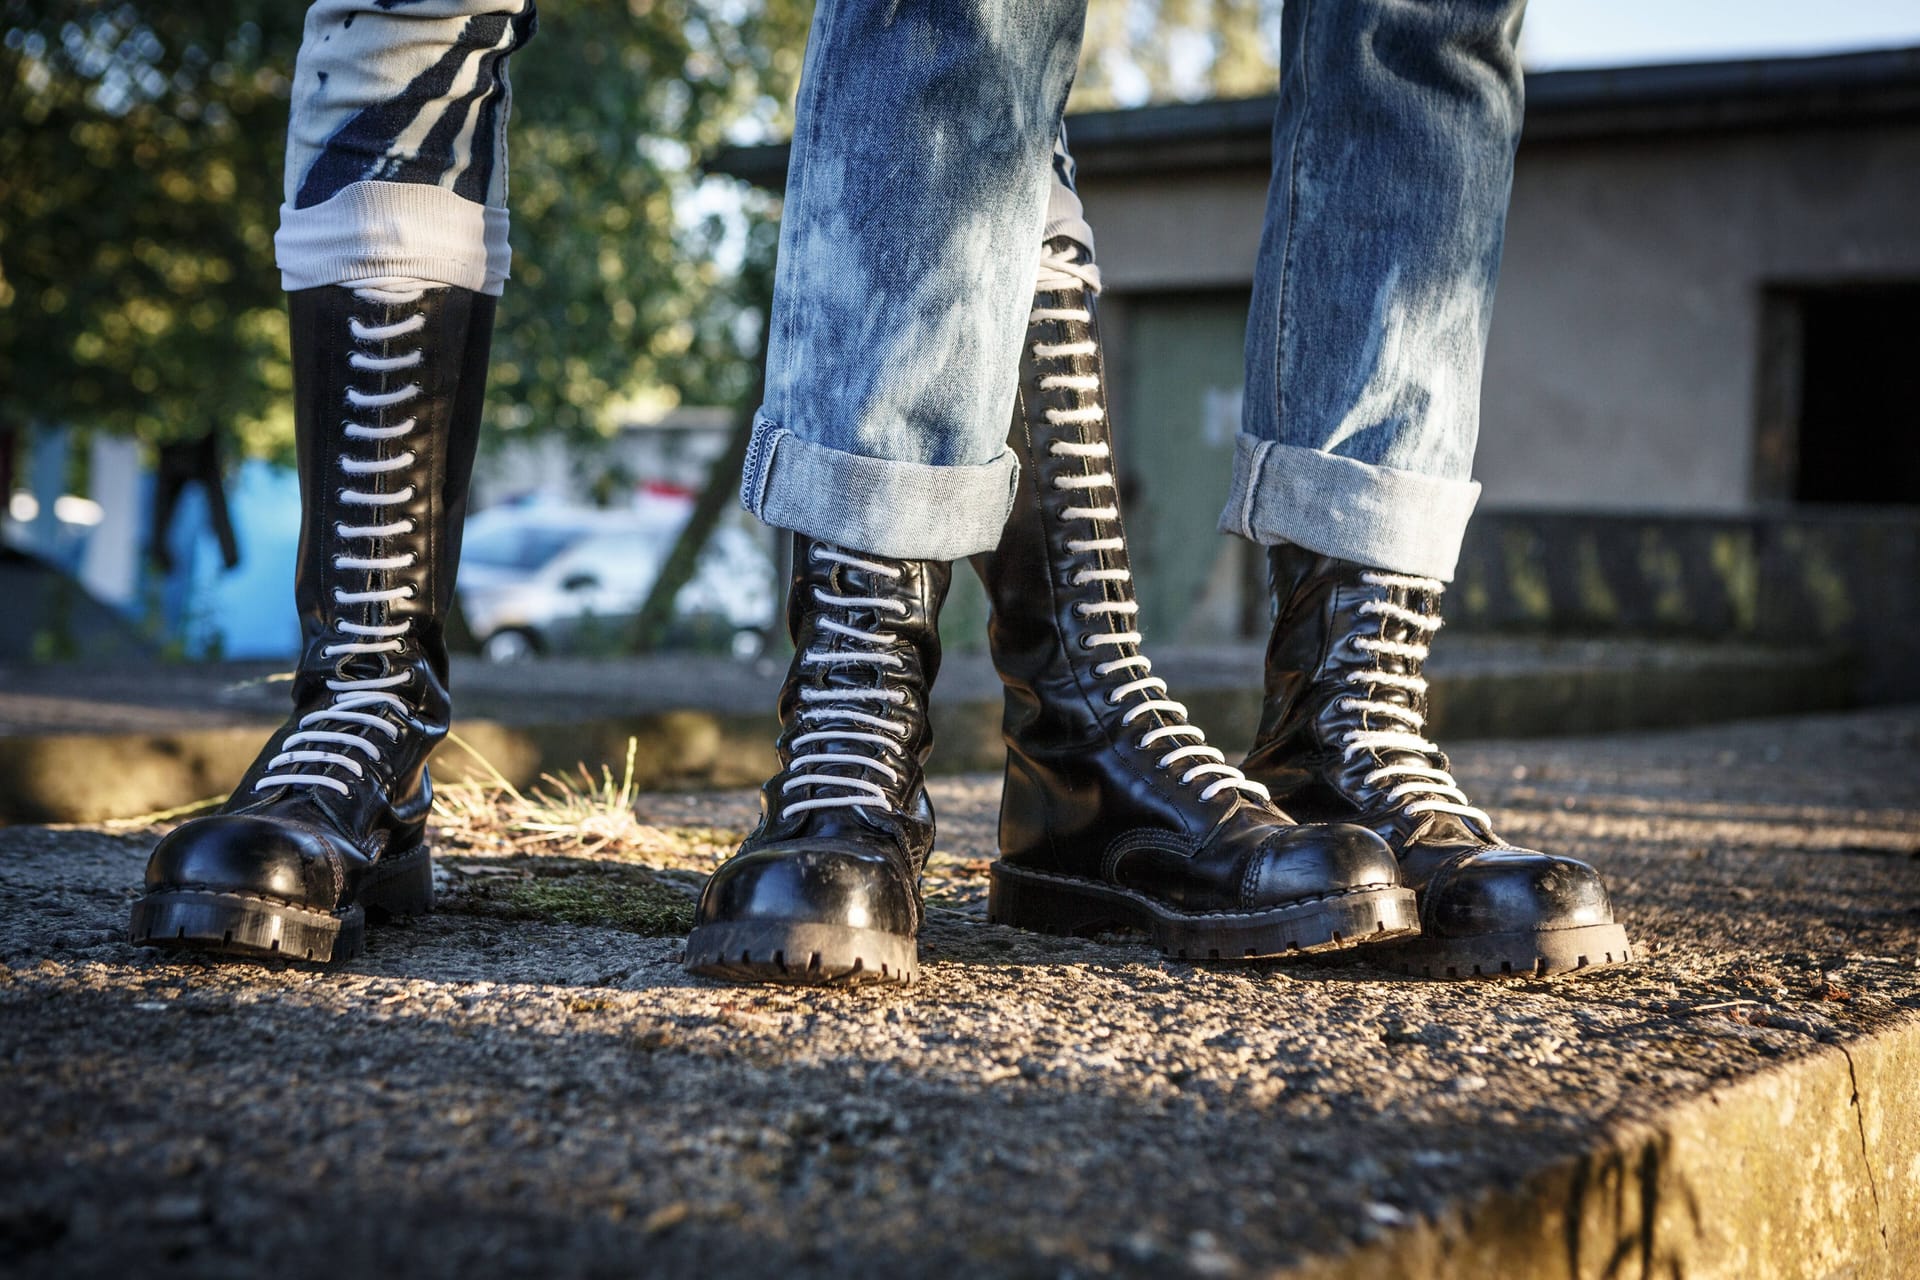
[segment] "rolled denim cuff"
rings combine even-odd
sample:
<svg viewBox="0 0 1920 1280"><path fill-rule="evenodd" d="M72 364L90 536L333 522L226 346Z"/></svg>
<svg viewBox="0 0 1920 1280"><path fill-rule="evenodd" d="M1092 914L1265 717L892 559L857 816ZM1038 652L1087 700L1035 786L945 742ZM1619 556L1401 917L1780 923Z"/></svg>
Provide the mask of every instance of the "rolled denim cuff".
<svg viewBox="0 0 1920 1280"><path fill-rule="evenodd" d="M996 548L1011 510L1019 466L1010 449L979 465L933 465L872 458L806 441L761 415L756 421L743 471L741 498L744 507L768 524L856 551L903 559L956 560Z"/></svg>
<svg viewBox="0 0 1920 1280"><path fill-rule="evenodd" d="M283 204L274 248L285 291L292 291L382 276L410 277L500 297L510 264L508 210L479 204L444 189L420 183L369 181L353 182L322 203L302 209Z"/></svg>
<svg viewBox="0 0 1920 1280"><path fill-rule="evenodd" d="M1361 462L1312 449L1286 445L1241 433L1236 440L1231 493L1218 525L1222 532L1234 533L1266 546L1285 541L1315 552L1392 572L1450 581L1455 571L1465 531L1481 489L1477 482L1446 479Z"/></svg>

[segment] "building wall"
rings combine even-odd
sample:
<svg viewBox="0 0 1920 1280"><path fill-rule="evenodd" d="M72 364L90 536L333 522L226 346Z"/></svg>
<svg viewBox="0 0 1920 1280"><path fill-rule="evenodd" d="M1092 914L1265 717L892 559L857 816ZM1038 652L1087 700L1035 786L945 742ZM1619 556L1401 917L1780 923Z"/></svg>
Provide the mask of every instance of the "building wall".
<svg viewBox="0 0 1920 1280"><path fill-rule="evenodd" d="M1122 296L1145 291L1248 287L1264 211L1266 175L1263 169L1170 174L1110 179L1083 170L1077 184L1095 234L1097 254L1107 290Z"/></svg>
<svg viewBox="0 0 1920 1280"><path fill-rule="evenodd" d="M1760 303L1764 286L1920 280L1920 123L1842 128L1674 135L1529 144L1521 152L1483 396L1483 434L1477 470L1488 507L1731 512L1752 507ZM1246 289L1264 206L1265 173L1249 170L1110 179L1089 171L1081 183L1116 317L1152 310L1157 292ZM1128 361L1151 361L1153 350L1126 350ZM1140 430L1186 429L1160 418Z"/></svg>
<svg viewBox="0 0 1920 1280"><path fill-rule="evenodd" d="M1489 505L1737 511L1752 505L1761 296L1765 285L1920 280L1920 125L1546 145L1522 151L1487 369L1479 469Z"/></svg>

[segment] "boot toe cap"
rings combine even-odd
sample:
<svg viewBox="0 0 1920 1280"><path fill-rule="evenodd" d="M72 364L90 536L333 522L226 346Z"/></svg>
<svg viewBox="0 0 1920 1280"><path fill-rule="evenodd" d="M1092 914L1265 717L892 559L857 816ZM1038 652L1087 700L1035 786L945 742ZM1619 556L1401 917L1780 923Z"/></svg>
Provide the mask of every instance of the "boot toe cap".
<svg viewBox="0 0 1920 1280"><path fill-rule="evenodd" d="M333 906L337 879L325 840L317 833L287 824L249 815L216 815L188 822L164 838L149 858L144 881L149 892L188 890L254 895L329 909Z"/></svg>
<svg viewBox="0 0 1920 1280"><path fill-rule="evenodd" d="M715 871L702 892L695 919L696 926L718 923L769 922L819 924L881 931L910 936L917 930L917 906L911 883L894 858L881 854L800 843L739 853Z"/></svg>
<svg viewBox="0 0 1920 1280"><path fill-rule="evenodd" d="M1328 824L1281 828L1265 840L1248 871L1243 896L1250 907L1267 907L1368 888L1394 887L1401 883L1398 865L1391 848L1378 835L1360 826Z"/></svg>
<svg viewBox="0 0 1920 1280"><path fill-rule="evenodd" d="M1576 859L1523 849L1503 847L1468 850L1442 864L1420 890L1422 926L1429 933L1457 936L1524 930L1555 930L1614 923L1607 887L1594 867Z"/></svg>

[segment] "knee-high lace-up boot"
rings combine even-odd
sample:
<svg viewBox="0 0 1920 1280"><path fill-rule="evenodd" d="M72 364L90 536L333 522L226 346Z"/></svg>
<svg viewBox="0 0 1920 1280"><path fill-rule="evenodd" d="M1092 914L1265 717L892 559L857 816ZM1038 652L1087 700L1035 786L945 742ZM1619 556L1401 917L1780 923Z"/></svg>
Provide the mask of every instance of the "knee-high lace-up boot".
<svg viewBox="0 0 1920 1280"><path fill-rule="evenodd" d="M1429 690L1422 668L1440 617L1441 582L1385 572L1282 544L1268 551L1277 615L1267 653L1262 721L1245 770L1271 788L1277 801L1305 819L1361 823L1389 840L1419 901L1421 936L1388 949L1381 957L1408 972L1435 977L1542 975L1628 961L1632 951L1596 870L1580 860L1511 846L1497 835L1487 814L1471 803L1452 776L1446 755L1424 735Z"/></svg>
<svg viewBox="0 0 1920 1280"><path fill-rule="evenodd" d="M1400 935L1413 928L1413 904L1390 851L1374 834L1356 827L1298 825L1269 803L1266 788L1240 774L1188 719L1142 651L1101 382L1101 356L1093 311L1092 274L1072 240L1050 241L1030 325L1011 437L1022 467L1014 510L999 548L981 562L992 605L991 654L1006 687L1006 775L989 910L996 922L1051 932L1085 932L1125 925L1144 929L1167 953L1201 959L1233 960L1326 948Z"/></svg>
<svg viewBox="0 0 1920 1280"><path fill-rule="evenodd" d="M132 909L131 938L137 943L263 958L340 962L361 952L368 915L424 913L431 903L431 865L423 836L432 798L426 759L450 720L444 624L450 608L480 413L495 300L453 287L398 293L329 286L289 295L303 520L295 586L304 644L293 687L294 713L272 737L220 812L185 823L161 841L148 862L145 894Z"/></svg>
<svg viewBox="0 0 1920 1280"><path fill-rule="evenodd" d="M810 983L909 982L917 975L917 935L922 916L919 882L934 839L934 816L921 771L932 744L927 698L941 660L936 621L950 582L950 566L943 562L887 559L797 537L787 619L796 651L779 697L781 768L762 790L762 821L736 854L713 873L701 896L686 951L686 967L694 973L735 980Z"/></svg>

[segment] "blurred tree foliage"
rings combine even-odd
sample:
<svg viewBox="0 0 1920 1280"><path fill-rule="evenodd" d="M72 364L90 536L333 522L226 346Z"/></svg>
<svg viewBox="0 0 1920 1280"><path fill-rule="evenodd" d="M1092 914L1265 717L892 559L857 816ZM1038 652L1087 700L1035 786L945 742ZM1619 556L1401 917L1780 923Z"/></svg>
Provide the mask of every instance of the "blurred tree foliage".
<svg viewBox="0 0 1920 1280"><path fill-rule="evenodd" d="M255 429L264 424L288 378L277 280L271 268L291 49L298 44L299 8L260 0L211 0L137 8L0 0L0 428L40 421L130 430L154 440L199 436L213 425Z"/></svg>
<svg viewBox="0 0 1920 1280"><path fill-rule="evenodd" d="M223 430L252 452L283 453L291 435L285 326L274 257L289 86L304 13L288 0L92 3L75 0L0 0L0 430L40 421L124 431L157 442ZM753 376L740 357L757 337L736 296L738 280L715 263L720 239L742 219L692 218L699 155L728 139L784 126L811 6L804 0L566 0L543 13L540 34L515 60L511 155L516 279L502 303L490 412L505 429L596 431L608 405L655 387L718 403L745 393ZM746 262L770 259L769 203L746 198Z"/></svg>
<svg viewBox="0 0 1920 1280"><path fill-rule="evenodd" d="M1082 55L1069 110L1093 110L1168 101L1244 97L1273 92L1277 88L1280 0L1091 0Z"/></svg>
<svg viewBox="0 0 1920 1280"><path fill-rule="evenodd" d="M701 404L731 404L751 389L758 334L750 287L722 261L764 272L772 262L774 204L764 196L725 189L744 203L746 244L722 253L722 241L743 229L727 198L700 198L698 159L732 139L786 131L811 5L803 0L702 4L679 0L564 0L542 10L539 35L513 62L514 126L509 140L515 277L502 301L490 393L494 415L505 428L590 430L611 425L600 418L608 405L645 393Z"/></svg>
<svg viewBox="0 0 1920 1280"><path fill-rule="evenodd" d="M0 0L0 432L37 421L123 431L157 443L221 430L250 453L285 453L291 435L285 326L273 255L290 81L304 10L291 0L122 0ZM637 397L727 404L752 389L753 297L764 289L773 247L774 203L754 193L701 194L698 157L723 143L785 133L811 0L562 0L543 11L539 36L515 59L511 173L516 277L502 304L489 409L497 429L601 431L609 407ZM1093 0L1076 108L1271 89L1277 0Z"/></svg>

